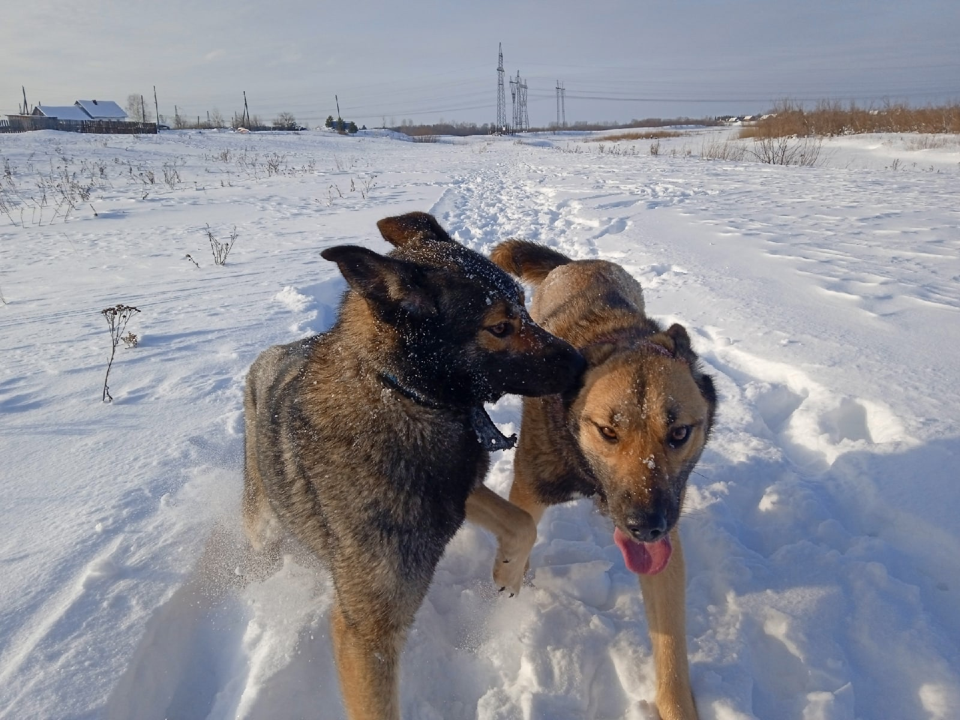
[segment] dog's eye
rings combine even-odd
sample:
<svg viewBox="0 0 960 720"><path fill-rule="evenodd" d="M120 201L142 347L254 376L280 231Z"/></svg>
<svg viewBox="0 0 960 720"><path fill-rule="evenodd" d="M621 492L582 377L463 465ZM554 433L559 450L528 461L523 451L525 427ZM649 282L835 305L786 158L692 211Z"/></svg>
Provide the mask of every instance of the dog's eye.
<svg viewBox="0 0 960 720"><path fill-rule="evenodd" d="M668 443L672 448L677 448L683 445L688 439L690 435L691 427L689 426L679 426L672 429L669 434Z"/></svg>
<svg viewBox="0 0 960 720"><path fill-rule="evenodd" d="M618 436L616 430L611 427L607 426L598 426L598 430L603 439L610 443L616 443L618 440Z"/></svg>
<svg viewBox="0 0 960 720"><path fill-rule="evenodd" d="M508 336L513 330L512 324L508 322L501 322L486 328L486 330L496 337L501 338Z"/></svg>

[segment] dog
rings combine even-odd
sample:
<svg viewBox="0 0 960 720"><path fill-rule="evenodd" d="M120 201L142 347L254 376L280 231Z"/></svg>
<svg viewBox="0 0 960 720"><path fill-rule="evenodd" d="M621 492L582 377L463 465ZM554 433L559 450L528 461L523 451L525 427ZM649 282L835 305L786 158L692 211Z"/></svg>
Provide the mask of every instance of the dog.
<svg viewBox="0 0 960 720"><path fill-rule="evenodd" d="M350 720L395 720L399 718L398 661L407 631L423 599L445 547L466 518L497 533L530 517L482 485L492 450L511 448L516 439L503 437L482 407L508 393L530 396L558 393L575 383L586 365L579 353L532 322L525 308L522 286L486 258L454 241L430 214L412 213L377 222L383 238L395 247L387 256L350 244L322 250L321 257L336 263L348 285L332 329L309 339L267 349L252 363L245 389L245 464L242 509L245 531L256 552L276 556L281 539L288 534L319 557L331 572L335 597L331 613L332 638L344 705Z"/></svg>
<svg viewBox="0 0 960 720"><path fill-rule="evenodd" d="M665 329L645 315L641 285L619 265L601 260L574 261L551 248L521 240L509 240L494 247L490 259L507 272L535 287L529 312L536 323L580 350L588 364L579 386L566 393L525 399L509 500L529 514L530 520L509 527L500 539L493 575L500 588L519 593L539 520L548 506L584 496L592 497L600 511L614 522L613 540L622 553L627 568L638 575L652 641L657 678L656 704L663 720L688 720L698 717L690 686L685 634L685 571L677 522L681 513L687 480L709 438L718 402L712 377L702 372L685 328L676 323Z"/></svg>

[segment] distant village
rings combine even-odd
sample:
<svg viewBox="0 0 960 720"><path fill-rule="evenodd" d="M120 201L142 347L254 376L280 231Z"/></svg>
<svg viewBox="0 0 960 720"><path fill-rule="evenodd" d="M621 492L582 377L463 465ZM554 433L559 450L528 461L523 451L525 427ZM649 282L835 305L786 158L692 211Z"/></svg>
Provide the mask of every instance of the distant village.
<svg viewBox="0 0 960 720"><path fill-rule="evenodd" d="M24 132L36 130L56 130L86 133L133 134L157 134L158 125L130 119L125 111L113 100L78 100L72 105L55 106L38 104L28 114L25 108L21 108L21 114L7 115L5 119L0 119L0 132Z"/></svg>
<svg viewBox="0 0 960 720"><path fill-rule="evenodd" d="M133 118L116 102L109 100L77 100L71 105L53 105L37 104L28 112L25 98L19 114L9 114L0 119L0 133L16 133L40 130L55 130L71 132L107 134L154 134L170 128L161 123L146 122L139 119L147 114L134 113L139 116ZM767 115L728 115L718 116L713 119L713 123L731 125L750 124L771 116ZM291 115L289 124L255 129L285 129L306 130L294 121ZM345 123L341 129L337 127L331 116L325 126L347 132ZM357 132L355 124L350 123L349 133Z"/></svg>

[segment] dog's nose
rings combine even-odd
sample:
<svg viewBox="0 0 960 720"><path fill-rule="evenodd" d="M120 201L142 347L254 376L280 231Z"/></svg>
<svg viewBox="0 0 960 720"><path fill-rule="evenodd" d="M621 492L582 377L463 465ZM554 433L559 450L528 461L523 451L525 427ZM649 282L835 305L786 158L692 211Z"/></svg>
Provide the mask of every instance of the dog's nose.
<svg viewBox="0 0 960 720"><path fill-rule="evenodd" d="M547 359L566 366L575 376L579 376L586 368L586 360L578 350L565 341L551 336L546 354Z"/></svg>
<svg viewBox="0 0 960 720"><path fill-rule="evenodd" d="M573 383L576 379L580 377L586 368L586 361L580 352L566 341L543 332L546 337L541 357L541 362L545 363L560 384L560 389L564 389Z"/></svg>
<svg viewBox="0 0 960 720"><path fill-rule="evenodd" d="M665 513L658 511L650 513L639 512L626 521L626 528L637 541L651 543L662 539L668 529L668 522Z"/></svg>
<svg viewBox="0 0 960 720"><path fill-rule="evenodd" d="M587 366L587 361L580 352L575 349L571 348L573 352L573 358L571 362L575 376L578 376L586 370Z"/></svg>

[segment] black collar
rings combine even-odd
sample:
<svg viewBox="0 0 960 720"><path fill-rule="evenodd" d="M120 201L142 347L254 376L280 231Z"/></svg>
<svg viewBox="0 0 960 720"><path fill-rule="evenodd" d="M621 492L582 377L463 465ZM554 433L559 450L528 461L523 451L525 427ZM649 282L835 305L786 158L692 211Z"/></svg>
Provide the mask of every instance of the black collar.
<svg viewBox="0 0 960 720"><path fill-rule="evenodd" d="M488 452L511 449L516 446L517 438L515 434L509 437L505 436L497 427L486 412L482 404L467 407L471 426L481 446ZM446 405L424 395L418 391L402 384L398 378L391 374L381 371L378 376L382 384L394 390L418 405L432 409L463 409L450 405Z"/></svg>

